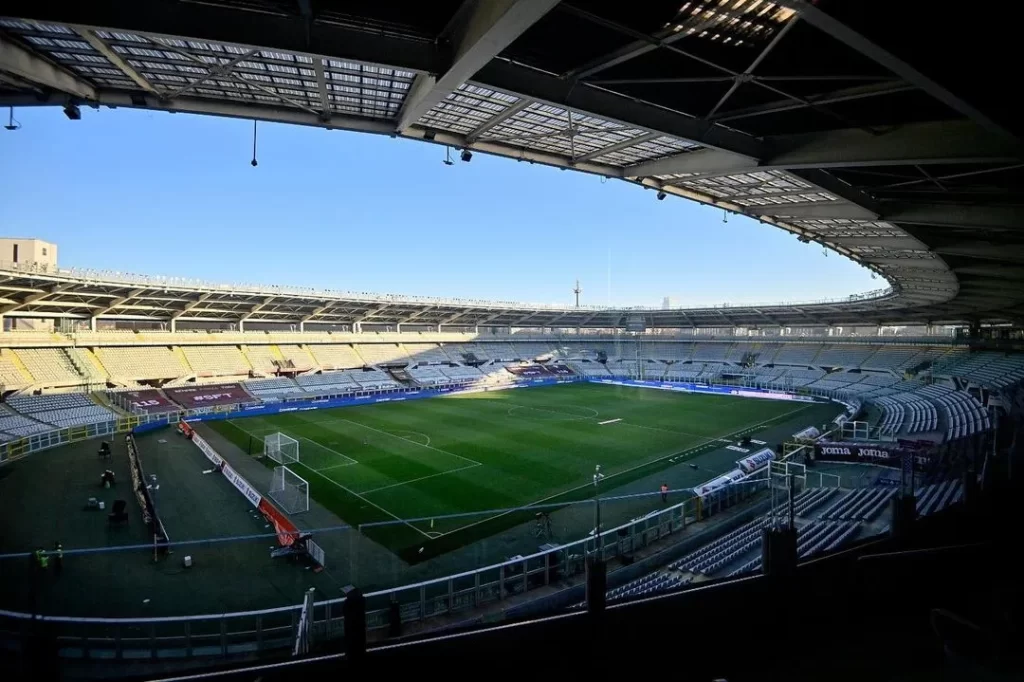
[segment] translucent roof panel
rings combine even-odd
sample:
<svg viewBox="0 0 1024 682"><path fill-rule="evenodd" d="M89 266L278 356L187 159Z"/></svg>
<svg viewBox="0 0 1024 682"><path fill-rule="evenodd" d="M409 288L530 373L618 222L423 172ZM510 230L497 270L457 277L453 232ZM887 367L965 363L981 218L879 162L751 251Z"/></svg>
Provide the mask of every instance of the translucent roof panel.
<svg viewBox="0 0 1024 682"><path fill-rule="evenodd" d="M201 40L189 40L112 30L96 30L94 34L162 95L185 91L194 95L239 101L258 102L318 111L324 106L314 64L314 57ZM340 113L371 118L394 118L416 74L380 65L332 59L321 60L330 108ZM65 27L13 19L1 19L0 25L62 65L98 86L125 90L138 89L132 79L85 39L85 34Z"/></svg>

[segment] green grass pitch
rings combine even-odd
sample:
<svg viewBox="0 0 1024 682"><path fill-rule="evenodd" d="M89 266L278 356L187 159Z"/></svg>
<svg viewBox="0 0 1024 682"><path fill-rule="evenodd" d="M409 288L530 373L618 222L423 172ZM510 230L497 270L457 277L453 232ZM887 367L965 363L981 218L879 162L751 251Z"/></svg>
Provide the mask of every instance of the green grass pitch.
<svg viewBox="0 0 1024 682"><path fill-rule="evenodd" d="M727 438L739 431L795 418L809 404L590 384L573 384L448 396L440 398L291 413L210 423L212 427L244 450L261 449L263 436L279 431L300 441L300 463L290 467L309 482L311 497L352 525L388 521L394 524L365 528L366 534L412 562L425 557L417 551L427 546L429 557L450 550L530 518L532 514L481 514L449 519L435 518L447 515L589 498L593 494L592 477L598 463L606 477L601 485L608 490L669 466L666 460Z"/></svg>

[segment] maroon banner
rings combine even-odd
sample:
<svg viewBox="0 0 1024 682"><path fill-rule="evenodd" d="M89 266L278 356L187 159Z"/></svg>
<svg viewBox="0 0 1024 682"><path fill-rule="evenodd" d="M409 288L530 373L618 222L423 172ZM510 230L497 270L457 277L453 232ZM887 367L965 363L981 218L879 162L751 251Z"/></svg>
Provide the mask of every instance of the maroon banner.
<svg viewBox="0 0 1024 682"><path fill-rule="evenodd" d="M254 401L253 397L249 394L237 383L221 384L167 388L163 390L167 396L187 409L194 409L216 405L229 404Z"/></svg>
<svg viewBox="0 0 1024 682"><path fill-rule="evenodd" d="M122 400L127 399L130 411L138 413L157 413L177 411L180 407L166 398L160 391L153 389L147 389L138 391L118 392L110 395L117 396Z"/></svg>

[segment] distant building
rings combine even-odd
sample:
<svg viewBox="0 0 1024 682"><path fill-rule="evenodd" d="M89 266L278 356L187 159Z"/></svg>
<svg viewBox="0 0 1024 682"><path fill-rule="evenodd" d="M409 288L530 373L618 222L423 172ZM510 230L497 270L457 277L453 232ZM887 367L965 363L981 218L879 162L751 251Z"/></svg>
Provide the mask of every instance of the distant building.
<svg viewBox="0 0 1024 682"><path fill-rule="evenodd" d="M57 245L52 243L32 238L12 238L0 238L0 261L7 266L38 269L57 268ZM53 320L47 320L19 318L13 315L9 316L4 315L0 317L0 329L15 330L49 331L53 330Z"/></svg>
<svg viewBox="0 0 1024 682"><path fill-rule="evenodd" d="M0 238L0 262L22 266L33 265L55 267L57 263L57 246L52 243L32 238Z"/></svg>
<svg viewBox="0 0 1024 682"><path fill-rule="evenodd" d="M675 307L673 299L669 296L664 296L662 303L662 309L665 310L671 309Z"/></svg>

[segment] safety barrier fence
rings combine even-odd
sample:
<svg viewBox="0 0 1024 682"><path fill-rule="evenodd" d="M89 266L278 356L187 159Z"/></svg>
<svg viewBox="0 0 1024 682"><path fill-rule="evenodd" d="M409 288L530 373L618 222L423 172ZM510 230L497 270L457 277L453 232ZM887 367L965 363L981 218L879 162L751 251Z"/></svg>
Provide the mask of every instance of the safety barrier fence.
<svg viewBox="0 0 1024 682"><path fill-rule="evenodd" d="M465 614L467 620L480 617L474 611L585 572L585 557L595 555L605 560L632 555L698 521L752 497L767 488L766 468L753 472L747 480L728 484L711 494L690 496L683 501L665 507L655 493L613 496L574 503L611 511L610 505L651 496L659 507L595 535L596 522L584 538L560 545L546 545L542 551L457 574L366 594L368 630L387 629L393 602L398 604L402 621L407 623ZM30 635L41 632L58 640L62 656L77 658L154 659L200 656L228 656L292 646L302 605L236 613L156 618L89 618L34 615L0 610L0 631L10 641L25 643ZM11 459L36 451L97 436L129 430L144 431L182 420L224 419L302 409L318 409L363 403L427 397L455 391L444 389L414 389L401 396L376 394L293 403L236 404L165 414L135 416L93 426L61 430L28 438L1 448L2 459ZM311 631L314 639L340 636L344 631L340 598L315 603ZM570 505L564 502L488 512L531 512ZM577 379L536 379L503 389L583 380ZM365 525L361 528L398 523L409 523L405 520ZM687 391L714 387L691 386ZM493 390L463 387L455 390Z"/></svg>
<svg viewBox="0 0 1024 682"><path fill-rule="evenodd" d="M661 508L608 529L565 544L545 546L542 551L454 575L367 593L366 627L370 632L387 629L393 604L397 602L403 623L415 623L434 618L466 616L467 620L481 617L477 610L584 573L586 556L598 556L606 560L629 556L697 522L765 491L767 479L762 476L730 486L704 499L693 496L670 506L662 506L659 492L616 496L572 503L579 506L611 505L647 498L658 499ZM67 658L116 660L169 659L204 656L225 657L293 646L302 604L234 613L148 618L98 618L28 614L0 609L0 646L27 646L32 637L40 635L57 640L60 655ZM339 637L344 634L343 597L314 602L311 633L314 641ZM533 511L566 503L482 512L491 516L515 511ZM373 523L380 526L403 521Z"/></svg>

